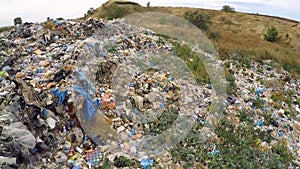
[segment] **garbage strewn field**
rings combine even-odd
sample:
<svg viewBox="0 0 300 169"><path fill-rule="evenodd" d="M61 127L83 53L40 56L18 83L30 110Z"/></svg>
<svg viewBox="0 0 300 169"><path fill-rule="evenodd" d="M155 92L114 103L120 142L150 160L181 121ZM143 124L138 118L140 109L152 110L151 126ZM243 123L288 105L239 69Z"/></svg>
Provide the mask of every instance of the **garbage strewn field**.
<svg viewBox="0 0 300 169"><path fill-rule="evenodd" d="M85 22L65 21L50 21L43 23L26 23L18 25L11 31L0 33L0 131L0 165L4 168L100 168L110 167L123 168L185 168L187 163L192 163L191 167L212 167L211 160L194 159L188 162L174 156L173 149L167 151L153 146L152 138L159 138L162 144L169 145L192 129L199 132L199 148L208 154L207 159L221 160L225 153L221 150L222 136L207 125L214 124L219 125L215 116L208 111L214 100L214 92L210 84L195 85L195 82L178 79L176 74L154 68L159 61L153 62L148 58L149 54L174 54L175 47L167 40L156 35L154 31L129 25L124 19L105 21L91 19ZM268 60L261 63L249 61L234 54L235 59L222 61L234 79L234 92L229 94L224 102L224 118L230 121L236 128L246 125L251 126L256 133L265 133L263 137L257 134L255 148L260 152L267 152L280 142L285 142L289 153L294 157L289 167L299 166L300 146L299 142L300 126L299 120L300 106L300 81L281 68L276 68L276 63ZM180 115L189 115L187 123L196 124L176 132L186 132L175 136L164 131L170 129L173 122L179 123ZM192 151L196 151L195 145L189 145L183 140L176 146L188 147ZM177 62L182 63L174 58L170 63ZM155 137L163 134L163 138ZM214 145L212 149L209 145Z"/></svg>

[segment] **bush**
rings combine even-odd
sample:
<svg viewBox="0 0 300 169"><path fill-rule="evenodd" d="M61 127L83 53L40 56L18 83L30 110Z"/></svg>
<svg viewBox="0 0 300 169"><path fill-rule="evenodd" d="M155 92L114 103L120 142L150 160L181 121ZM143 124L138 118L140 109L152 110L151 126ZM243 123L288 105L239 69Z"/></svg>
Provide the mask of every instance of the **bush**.
<svg viewBox="0 0 300 169"><path fill-rule="evenodd" d="M18 17L14 19L14 25L22 24L22 21L21 17Z"/></svg>
<svg viewBox="0 0 300 169"><path fill-rule="evenodd" d="M217 31L213 32L210 32L210 38L213 39L217 39L221 38L221 36L219 32Z"/></svg>
<svg viewBox="0 0 300 169"><path fill-rule="evenodd" d="M93 8L89 8L88 12L87 10L87 15L89 16L93 14L95 11L95 9Z"/></svg>
<svg viewBox="0 0 300 169"><path fill-rule="evenodd" d="M201 11L189 11L185 13L184 18L202 30L208 30L209 28L208 23L210 20L210 16L208 14L200 12Z"/></svg>
<svg viewBox="0 0 300 169"><path fill-rule="evenodd" d="M55 19L59 21L64 21L65 19L61 17Z"/></svg>
<svg viewBox="0 0 300 169"><path fill-rule="evenodd" d="M230 73L226 67L224 67L225 78L228 83L227 86L227 94L231 95L235 93L236 89L235 80L234 76Z"/></svg>
<svg viewBox="0 0 300 169"><path fill-rule="evenodd" d="M120 7L115 7L117 8L111 8L113 9L109 10L107 18L109 20L120 18L126 15L126 13L125 9Z"/></svg>
<svg viewBox="0 0 300 169"><path fill-rule="evenodd" d="M259 109L263 108L265 103L263 99L258 99L260 98L253 100L253 106L254 106L258 109Z"/></svg>
<svg viewBox="0 0 300 169"><path fill-rule="evenodd" d="M159 24L163 25L166 24L166 20L167 21L165 16L162 16L159 20Z"/></svg>
<svg viewBox="0 0 300 169"><path fill-rule="evenodd" d="M225 5L222 7L222 11L229 12L235 12L235 9L234 8L229 6L230 5Z"/></svg>
<svg viewBox="0 0 300 169"><path fill-rule="evenodd" d="M213 144L207 142L205 146L199 142L202 140L199 136L199 130L192 130L183 141L171 150L171 152L174 162L178 162L182 163L184 168L190 168L195 167L195 163L199 163L206 164L206 168L288 168L295 158L289 150L285 141L281 139L270 148L264 150L262 145L257 144L257 140L265 141L269 144L273 139L270 133L262 131L255 130L252 123L247 118L250 112L245 111L243 116L246 122L245 125L236 126L228 120L222 119L215 130L219 140ZM210 145L215 145L216 150L220 150L220 154L211 155Z"/></svg>
<svg viewBox="0 0 300 169"><path fill-rule="evenodd" d="M264 34L264 39L270 42L276 42L280 39L279 34L275 27L271 26L273 27L268 28L267 32L268 33Z"/></svg>
<svg viewBox="0 0 300 169"><path fill-rule="evenodd" d="M193 74L195 77L196 82L201 83L199 82L209 83L209 76L208 74L205 66L197 54L187 45L182 45L179 43L172 41L171 42L175 48L176 54L177 56L187 63L187 65L191 70Z"/></svg>
<svg viewBox="0 0 300 169"><path fill-rule="evenodd" d="M289 97L285 96L289 94L287 93L286 93L283 91L276 91L278 92L274 92L271 94L271 98L274 102L278 102L279 100L279 102L283 101L288 104L289 108L292 104L292 99L290 94Z"/></svg>

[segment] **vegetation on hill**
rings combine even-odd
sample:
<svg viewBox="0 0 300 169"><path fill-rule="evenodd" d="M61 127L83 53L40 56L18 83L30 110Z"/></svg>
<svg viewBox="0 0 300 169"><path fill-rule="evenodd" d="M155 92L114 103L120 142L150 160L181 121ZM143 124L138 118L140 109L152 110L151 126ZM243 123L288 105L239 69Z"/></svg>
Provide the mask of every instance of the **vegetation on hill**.
<svg viewBox="0 0 300 169"><path fill-rule="evenodd" d="M268 59L274 60L279 63L280 63L283 68L299 76L300 72L300 34L298 30L300 26L299 22L270 16L264 16L256 14L248 14L237 12L236 13L233 7L227 6L225 5L218 10L213 10L177 7L144 7L134 3L110 1L97 8L91 17L110 19L122 17L131 14L139 12L163 12L176 15L176 16L188 19L197 26L203 29L214 45L219 54L222 59L230 58L232 54L239 53L243 54L244 56L257 61ZM197 17L190 17L193 13L197 14Z"/></svg>

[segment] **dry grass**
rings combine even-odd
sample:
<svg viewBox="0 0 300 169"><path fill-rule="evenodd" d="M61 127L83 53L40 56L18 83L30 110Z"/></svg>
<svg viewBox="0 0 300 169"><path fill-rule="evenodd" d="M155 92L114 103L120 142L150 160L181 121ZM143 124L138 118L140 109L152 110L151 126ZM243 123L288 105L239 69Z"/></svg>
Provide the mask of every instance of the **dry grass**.
<svg viewBox="0 0 300 169"><path fill-rule="evenodd" d="M13 29L13 26L5 26L7 27L2 27L0 28L0 32L9 31Z"/></svg>
<svg viewBox="0 0 300 169"><path fill-rule="evenodd" d="M211 39L212 42L222 58L230 57L228 54L239 51L248 52L248 56L258 60L267 59L271 59L277 61L282 65L289 68L293 72L300 75L300 31L299 33L300 26L299 22L276 17L248 14L238 12L232 13L228 13L218 10L213 10L179 7L151 7L148 9L145 7L134 5L117 5L112 2L109 2L101 6L92 17L103 18L107 18L107 12L118 6L124 8L127 14L130 14L138 12L162 12L175 15L179 17L183 17L185 12L192 10L197 10L210 14L211 20L209 24L210 30L204 33L209 37L211 32L217 32L220 34L220 38L215 39ZM279 42L273 43L264 40L264 35L269 27L274 26L278 31L281 38Z"/></svg>

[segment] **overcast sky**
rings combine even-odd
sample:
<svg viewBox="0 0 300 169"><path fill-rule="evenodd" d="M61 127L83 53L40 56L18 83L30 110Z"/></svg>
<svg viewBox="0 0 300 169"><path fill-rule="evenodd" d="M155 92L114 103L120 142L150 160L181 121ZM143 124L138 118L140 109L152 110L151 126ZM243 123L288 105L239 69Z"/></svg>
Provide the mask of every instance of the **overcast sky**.
<svg viewBox="0 0 300 169"><path fill-rule="evenodd" d="M18 16L22 17L23 22L38 22L45 21L47 17L54 18L62 17L67 19L80 17L84 15L90 7L97 8L107 1L105 0L1 0L0 5L0 26L13 25L13 19ZM238 11L254 13L266 14L284 17L294 19L300 21L300 1L298 0L227 0L131 0L131 1L140 3L141 5L145 6L149 1L151 6L179 6L196 7L214 9L221 9L224 4L229 5L233 7Z"/></svg>

